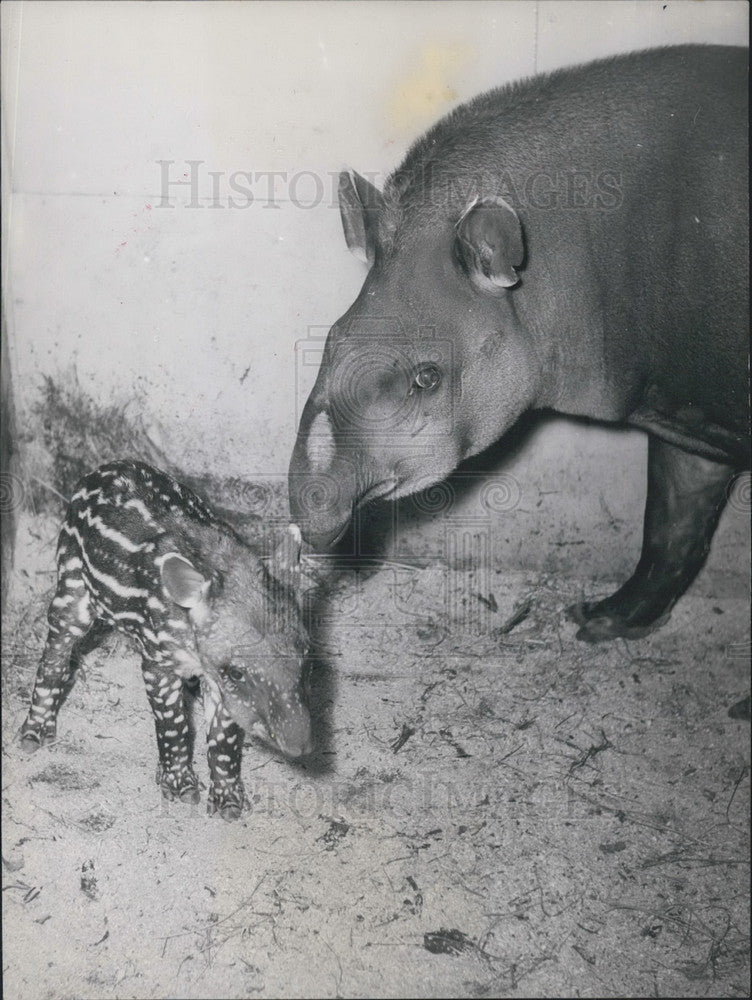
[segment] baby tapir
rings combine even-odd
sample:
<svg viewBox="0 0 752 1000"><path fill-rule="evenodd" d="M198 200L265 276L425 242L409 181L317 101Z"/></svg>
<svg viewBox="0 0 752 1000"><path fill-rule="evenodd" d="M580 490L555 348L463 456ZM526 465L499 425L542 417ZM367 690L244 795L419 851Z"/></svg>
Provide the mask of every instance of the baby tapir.
<svg viewBox="0 0 752 1000"><path fill-rule="evenodd" d="M49 633L35 682L30 712L19 733L22 744L32 750L55 739L57 715L72 673L71 656L74 646L98 620L136 638L141 650L144 681L155 719L159 757L158 780L165 798L195 802L199 800L198 783L192 766L189 728L183 700L184 679L202 677L210 775L208 811L229 820L238 818L246 802L240 772L244 731L259 721L272 741L290 758L308 754L312 746L304 667L306 637L293 587L299 576L300 534L295 525L268 565L192 491L151 466L133 461L119 461L102 466L82 479L72 496L57 548L58 584L48 612Z"/></svg>

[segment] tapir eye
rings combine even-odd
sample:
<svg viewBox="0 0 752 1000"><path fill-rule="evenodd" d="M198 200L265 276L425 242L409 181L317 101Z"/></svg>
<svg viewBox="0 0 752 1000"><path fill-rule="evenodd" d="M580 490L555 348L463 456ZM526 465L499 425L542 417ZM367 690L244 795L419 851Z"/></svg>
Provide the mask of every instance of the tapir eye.
<svg viewBox="0 0 752 1000"><path fill-rule="evenodd" d="M231 680L237 683L241 682L244 678L244 674L242 670L238 668L230 665L227 669L227 674Z"/></svg>
<svg viewBox="0 0 752 1000"><path fill-rule="evenodd" d="M427 364L418 368L414 376L413 385L423 391L430 391L435 389L439 384L441 380L441 373L437 366L433 364Z"/></svg>

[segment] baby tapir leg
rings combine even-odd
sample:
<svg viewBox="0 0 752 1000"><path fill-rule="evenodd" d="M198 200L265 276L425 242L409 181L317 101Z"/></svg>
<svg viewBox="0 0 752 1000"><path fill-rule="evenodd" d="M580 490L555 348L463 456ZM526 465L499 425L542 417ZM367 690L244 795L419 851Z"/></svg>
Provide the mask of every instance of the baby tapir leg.
<svg viewBox="0 0 752 1000"><path fill-rule="evenodd" d="M175 673L167 673L155 668L151 661L144 657L141 664L147 693L154 717L159 756L157 779L164 797L171 800L176 798L188 802L199 802L198 782L192 766L191 736L184 703L183 679Z"/></svg>
<svg viewBox="0 0 752 1000"><path fill-rule="evenodd" d="M61 575L55 596L52 601L48 613L49 631L41 660L37 670L29 713L20 730L19 739L25 749L32 751L53 741L56 735L57 715L73 674L72 653L77 642L90 630L95 617L81 577L74 575Z"/></svg>
<svg viewBox="0 0 752 1000"><path fill-rule="evenodd" d="M234 721L225 708L218 688L211 679L204 677L202 681L204 708L207 725L207 755L211 779L206 810L211 814L218 812L224 820L231 821L239 818L244 808L249 808L240 776L244 731Z"/></svg>

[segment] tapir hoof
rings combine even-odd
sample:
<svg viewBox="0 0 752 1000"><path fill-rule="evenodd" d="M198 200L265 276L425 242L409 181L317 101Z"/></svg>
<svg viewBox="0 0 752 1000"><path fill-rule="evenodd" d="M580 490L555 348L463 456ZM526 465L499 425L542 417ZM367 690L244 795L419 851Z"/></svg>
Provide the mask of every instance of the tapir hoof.
<svg viewBox="0 0 752 1000"><path fill-rule="evenodd" d="M593 643L611 640L616 638L639 639L648 635L666 623L671 615L667 613L650 623L642 625L632 625L619 616L605 612L598 603L582 602L567 608L568 617L581 626L576 633L576 638L582 641Z"/></svg>
<svg viewBox="0 0 752 1000"><path fill-rule="evenodd" d="M35 752L42 747L45 743L32 734L27 734L25 735L19 732L15 740L22 750L29 754Z"/></svg>
<svg viewBox="0 0 752 1000"><path fill-rule="evenodd" d="M56 741L56 732L43 731L29 727L25 722L16 735L15 740L19 747L27 753L32 753L43 747Z"/></svg>
<svg viewBox="0 0 752 1000"><path fill-rule="evenodd" d="M177 801L193 804L198 803L200 799L200 794L197 780L191 769L181 770L176 772L166 771L158 764L156 772L156 782L160 787L163 798L168 801Z"/></svg>
<svg viewBox="0 0 752 1000"><path fill-rule="evenodd" d="M242 805L235 802L221 805L212 800L207 800L207 815L213 815L218 813L222 820L229 822L234 822L241 818L243 811L250 811L250 803L245 799Z"/></svg>
<svg viewBox="0 0 752 1000"><path fill-rule="evenodd" d="M244 811L250 811L252 805L245 793L242 783L238 780L236 784L227 786L221 785L210 787L209 793L207 797L207 815L213 815L218 813L225 822L232 822L240 819Z"/></svg>
<svg viewBox="0 0 752 1000"><path fill-rule="evenodd" d="M198 788L189 786L178 790L178 789L162 784L161 789L162 797L168 801L179 801L185 803L194 804L200 802L200 793Z"/></svg>

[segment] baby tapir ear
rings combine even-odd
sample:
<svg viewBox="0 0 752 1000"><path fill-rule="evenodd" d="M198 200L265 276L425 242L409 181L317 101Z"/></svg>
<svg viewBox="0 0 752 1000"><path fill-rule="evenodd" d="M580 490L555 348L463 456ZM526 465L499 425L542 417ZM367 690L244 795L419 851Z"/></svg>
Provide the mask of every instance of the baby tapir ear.
<svg viewBox="0 0 752 1000"><path fill-rule="evenodd" d="M194 608L204 600L209 589L210 583L188 560L176 553L169 553L162 558L160 569L162 583L165 590L170 599L180 606L186 608Z"/></svg>
<svg viewBox="0 0 752 1000"><path fill-rule="evenodd" d="M383 196L371 183L354 171L341 171L339 178L339 203L341 219L348 248L359 259L371 266L375 258L378 214L384 203Z"/></svg>
<svg viewBox="0 0 752 1000"><path fill-rule="evenodd" d="M276 579L291 586L296 587L300 580L301 553L302 539L299 527L295 524L289 524L280 542L269 560L268 569Z"/></svg>
<svg viewBox="0 0 752 1000"><path fill-rule="evenodd" d="M521 224L516 212L503 198L497 198L474 201L467 209L456 225L456 250L465 271L476 286L482 290L498 293L501 289L513 287L519 280L514 268L522 264L524 252Z"/></svg>

